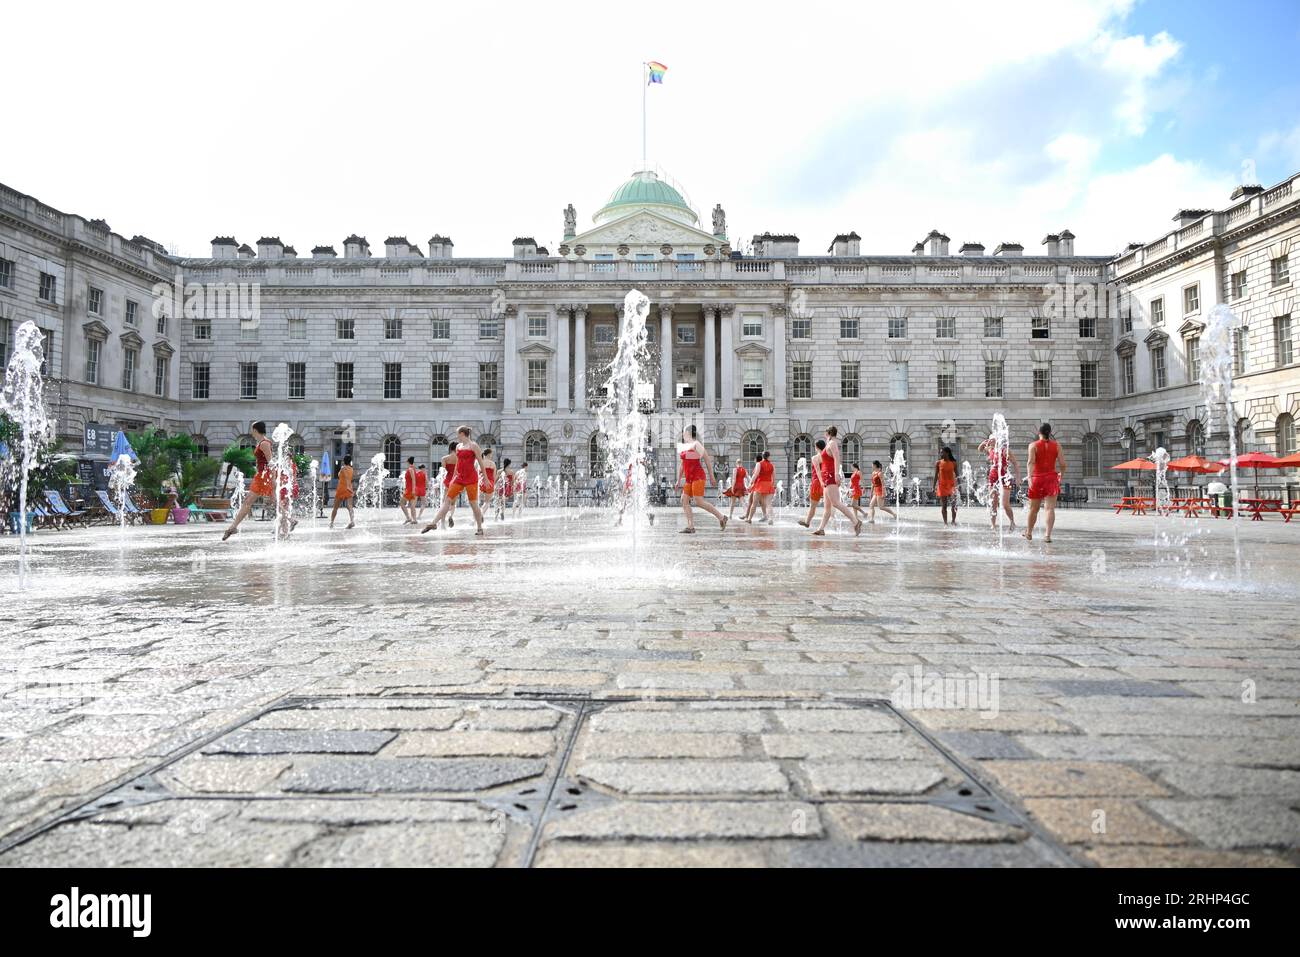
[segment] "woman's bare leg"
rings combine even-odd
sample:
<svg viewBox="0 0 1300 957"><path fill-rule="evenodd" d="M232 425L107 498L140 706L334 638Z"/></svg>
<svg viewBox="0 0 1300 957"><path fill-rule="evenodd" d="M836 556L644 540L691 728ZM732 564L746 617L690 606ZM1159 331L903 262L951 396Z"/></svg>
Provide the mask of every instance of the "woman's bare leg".
<svg viewBox="0 0 1300 957"><path fill-rule="evenodd" d="M727 517L725 516L703 496L697 496L692 499L692 504L703 509L713 515L719 522L723 528L727 523Z"/></svg>
<svg viewBox="0 0 1300 957"><path fill-rule="evenodd" d="M263 496L251 495L246 495L237 513L225 531L222 540L224 541L237 532L240 525L247 517L251 512L256 502L260 500Z"/></svg>

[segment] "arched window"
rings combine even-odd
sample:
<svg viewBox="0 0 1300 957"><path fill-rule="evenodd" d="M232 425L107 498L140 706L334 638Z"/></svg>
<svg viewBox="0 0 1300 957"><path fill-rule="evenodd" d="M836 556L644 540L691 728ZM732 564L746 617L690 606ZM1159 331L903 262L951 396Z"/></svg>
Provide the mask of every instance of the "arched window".
<svg viewBox="0 0 1300 957"><path fill-rule="evenodd" d="M252 449L255 447L255 443L250 433L239 436L236 440L236 445L242 449Z"/></svg>
<svg viewBox="0 0 1300 957"><path fill-rule="evenodd" d="M901 450L904 454L904 458L910 462L910 450L908 437L904 434L899 433L892 436L889 443L889 453L891 461L895 456L896 452Z"/></svg>
<svg viewBox="0 0 1300 957"><path fill-rule="evenodd" d="M1276 419L1276 440L1277 452L1279 456L1288 456L1293 454L1297 451L1295 426L1293 417L1287 413L1283 413Z"/></svg>
<svg viewBox="0 0 1300 957"><path fill-rule="evenodd" d="M383 441L384 466L390 477L395 477L402 472L402 446L401 441L396 435L387 435Z"/></svg>
<svg viewBox="0 0 1300 957"><path fill-rule="evenodd" d="M1186 447L1189 455L1204 456L1206 447L1204 426L1198 421L1194 420L1188 424L1186 436Z"/></svg>
<svg viewBox="0 0 1300 957"><path fill-rule="evenodd" d="M846 474L850 473L855 464L861 466L861 454L862 446L860 437L856 434L845 435L841 444L841 460L843 469Z"/></svg>
<svg viewBox="0 0 1300 957"><path fill-rule="evenodd" d="M528 432L525 438L525 460L527 464L540 463L546 463L548 455L548 441L546 435L539 431Z"/></svg>
<svg viewBox="0 0 1300 957"><path fill-rule="evenodd" d="M430 440L430 465L436 470L440 461L447 453L449 439L444 435L434 435Z"/></svg>
<svg viewBox="0 0 1300 957"><path fill-rule="evenodd" d="M589 473L592 478L602 477L608 469L608 458L607 443L603 433L598 431L592 433L588 441Z"/></svg>
<svg viewBox="0 0 1300 957"><path fill-rule="evenodd" d="M481 448L488 449L498 450L499 446L496 437L489 433L479 435L477 441Z"/></svg>
<svg viewBox="0 0 1300 957"><path fill-rule="evenodd" d="M1100 437L1094 434L1084 436L1083 445L1083 475L1089 478L1100 477L1101 469L1101 451L1102 447Z"/></svg>
<svg viewBox="0 0 1300 957"><path fill-rule="evenodd" d="M207 437L201 434L196 434L191 436L192 440L197 447L201 455L205 456L209 455L209 445Z"/></svg>
<svg viewBox="0 0 1300 957"><path fill-rule="evenodd" d="M767 448L766 436L761 431L751 430L743 435L741 445L741 455L743 461L750 462L756 461Z"/></svg>
<svg viewBox="0 0 1300 957"><path fill-rule="evenodd" d="M812 455L813 441L810 435L804 434L797 435L793 442L793 454L796 463L800 457L810 461Z"/></svg>

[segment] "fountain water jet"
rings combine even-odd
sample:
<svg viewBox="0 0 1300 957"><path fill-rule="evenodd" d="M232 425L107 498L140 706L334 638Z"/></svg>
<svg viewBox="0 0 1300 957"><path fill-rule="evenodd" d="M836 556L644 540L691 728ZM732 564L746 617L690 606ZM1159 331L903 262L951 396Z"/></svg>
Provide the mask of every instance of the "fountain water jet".
<svg viewBox="0 0 1300 957"><path fill-rule="evenodd" d="M16 422L20 429L17 452L10 448L13 464L18 471L19 507L19 537L18 587L21 591L25 586L27 567L27 497L29 477L38 457L53 439L54 424L44 404L42 368L44 361L43 332L29 319L21 324L16 334L14 352L7 365L3 390L0 394L0 410Z"/></svg>
<svg viewBox="0 0 1300 957"><path fill-rule="evenodd" d="M128 507L130 490L134 484L136 476L136 468L129 454L124 453L115 460L110 469L108 485L113 493L118 511L119 529L119 545L124 546L126 539L126 529L129 511Z"/></svg>
<svg viewBox="0 0 1300 957"><path fill-rule="evenodd" d="M1200 337L1199 354L1201 369L1202 397L1206 405L1207 422L1206 435L1212 435L1217 407L1222 409L1228 438L1230 483L1232 507L1231 523L1233 535L1236 578L1241 579L1242 565L1239 532L1239 497L1235 416L1233 404L1234 331L1237 326L1237 318L1226 305L1220 304L1212 309Z"/></svg>

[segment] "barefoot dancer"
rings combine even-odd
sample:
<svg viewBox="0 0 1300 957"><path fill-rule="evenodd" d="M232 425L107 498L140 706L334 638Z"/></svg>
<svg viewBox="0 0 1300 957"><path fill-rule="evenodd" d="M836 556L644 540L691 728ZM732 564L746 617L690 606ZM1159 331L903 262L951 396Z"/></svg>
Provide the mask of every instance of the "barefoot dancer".
<svg viewBox="0 0 1300 957"><path fill-rule="evenodd" d="M427 505L428 485L428 474L426 465L421 463L418 468L416 474L416 512L415 517L417 521L421 518Z"/></svg>
<svg viewBox="0 0 1300 957"><path fill-rule="evenodd" d="M809 507L805 518L797 523L806 528L811 528L811 524L823 499L823 487L821 481L821 462L826 443L824 439L817 439L815 447L815 451L811 459L810 498Z"/></svg>
<svg viewBox="0 0 1300 957"><path fill-rule="evenodd" d="M517 471L515 475L514 488L513 508L516 518L520 515L526 504L527 482L527 461Z"/></svg>
<svg viewBox="0 0 1300 957"><path fill-rule="evenodd" d="M956 469L957 463L950 447L944 446L935 467L934 484L934 493L940 504L944 525L949 525L949 508L952 513L952 524L956 525L957 513L957 501L956 494L957 482Z"/></svg>
<svg viewBox="0 0 1300 957"><path fill-rule="evenodd" d="M862 481L862 473L857 463L853 463L851 467L852 471L850 485L851 508L855 516L861 522L862 516L861 500L863 496Z"/></svg>
<svg viewBox="0 0 1300 957"><path fill-rule="evenodd" d="M404 518L403 524L415 524L416 504L417 495L416 490L416 469L414 457L408 457L407 466L403 474L403 490L401 508Z"/></svg>
<svg viewBox="0 0 1300 957"><path fill-rule="evenodd" d="M978 448L987 455L989 466L988 476L990 517L991 527L997 528L999 501L1009 520L1011 530L1015 530L1015 522L1011 504L1011 482L1018 465L1013 453L1007 448L1003 448L999 457L996 436L991 435Z"/></svg>
<svg viewBox="0 0 1300 957"><path fill-rule="evenodd" d="M724 491L723 495L731 500L728 515L729 520L734 517L734 512L738 501L746 496L746 479L747 473L742 460L737 458L730 487Z"/></svg>
<svg viewBox="0 0 1300 957"><path fill-rule="evenodd" d="M771 507L772 500L775 492L774 477L774 467L770 460L770 452L764 451L759 455L753 486L754 499L750 506L750 515L754 512L755 504L760 507L766 524L770 525L774 524L774 514Z"/></svg>
<svg viewBox="0 0 1300 957"><path fill-rule="evenodd" d="M875 524L875 513L878 508L898 520L895 512L886 505L886 493L882 463L878 460L874 460L871 481L871 496L869 506L869 522Z"/></svg>
<svg viewBox="0 0 1300 957"><path fill-rule="evenodd" d="M266 424L263 420L252 424L250 431L255 442L254 456L255 460L255 474L238 512L223 534L223 542L238 532L240 524L247 518L255 504L263 498L273 502L276 489L276 477L271 468L273 446L266 434Z"/></svg>
<svg viewBox="0 0 1300 957"><path fill-rule="evenodd" d="M1055 518L1055 507L1066 465L1059 443L1052 439L1052 430L1050 424L1044 423L1039 428L1039 439L1030 444L1028 451L1028 473L1027 478L1029 506L1025 536L1031 542L1040 504L1046 509L1046 532L1044 540L1050 544Z"/></svg>
<svg viewBox="0 0 1300 957"><path fill-rule="evenodd" d="M458 429L459 443L455 444L454 470L442 505L432 521L421 530L421 535L438 526L444 517L448 518L449 528L451 524L449 516L457 498L462 492L466 494L476 522L476 535L483 535L483 516L478 503L479 478L475 467L483 468L483 451L471 438L472 430L467 425Z"/></svg>
<svg viewBox="0 0 1300 957"><path fill-rule="evenodd" d="M863 524L840 500L841 461L837 426L828 426L825 432L826 446L821 458L824 505L822 518L818 528L813 535L823 535L832 513L839 510L852 524L855 535L859 535Z"/></svg>
<svg viewBox="0 0 1300 957"><path fill-rule="evenodd" d="M345 455L338 473L338 481L335 493L329 526L332 530L340 505L346 506L350 523L345 528L352 529L355 525L355 518L353 501L354 497L354 491L352 485L354 472L351 455Z"/></svg>
<svg viewBox="0 0 1300 957"><path fill-rule="evenodd" d="M495 497L495 515L498 520L504 521L507 501L515 492L515 471L511 465L511 459L505 458L502 464L503 480Z"/></svg>
<svg viewBox="0 0 1300 957"><path fill-rule="evenodd" d="M684 534L695 534L692 506L699 506L719 520L721 530L725 528L729 519L704 498L706 486L711 482L712 459L698 437L696 425L685 426L682 443L679 447L679 462L676 486L682 489L681 504L686 520L686 527L679 531Z"/></svg>
<svg viewBox="0 0 1300 957"><path fill-rule="evenodd" d="M485 502L490 505L495 493L497 468L493 456L493 451L490 447L482 450L482 457L479 487Z"/></svg>

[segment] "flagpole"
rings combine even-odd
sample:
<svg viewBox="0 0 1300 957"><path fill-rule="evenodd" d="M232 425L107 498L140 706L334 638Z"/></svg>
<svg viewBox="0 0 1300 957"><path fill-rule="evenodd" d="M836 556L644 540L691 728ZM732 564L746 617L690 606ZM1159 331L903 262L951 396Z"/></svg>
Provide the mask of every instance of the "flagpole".
<svg viewBox="0 0 1300 957"><path fill-rule="evenodd" d="M646 131L647 127L646 118L646 107L648 83L646 71L648 68L647 64L643 61L641 75L641 82L643 105L642 165L642 170L646 169L646 157L647 153L646 142Z"/></svg>

